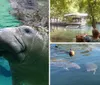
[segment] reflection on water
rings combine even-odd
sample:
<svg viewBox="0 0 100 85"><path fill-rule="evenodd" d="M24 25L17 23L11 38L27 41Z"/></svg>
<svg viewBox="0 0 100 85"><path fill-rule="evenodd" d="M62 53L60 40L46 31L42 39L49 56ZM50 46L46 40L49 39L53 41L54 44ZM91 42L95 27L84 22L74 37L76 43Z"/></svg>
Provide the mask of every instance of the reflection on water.
<svg viewBox="0 0 100 85"><path fill-rule="evenodd" d="M92 26L88 25L83 25L85 26L81 26L77 28L75 26L71 27L73 26L66 26L68 27L64 26L51 26L51 41L54 42L67 42L65 41L70 42L75 42L76 40L75 41L76 35L81 34L85 34L92 35L92 28L93 30ZM100 31L100 24L98 24L96 25L98 30Z"/></svg>
<svg viewBox="0 0 100 85"><path fill-rule="evenodd" d="M51 77L51 85L99 85L100 83L100 57L99 55L100 51L100 46L98 43L97 45L93 44L88 44L90 45L84 44L76 44L60 45L60 43L56 49L54 44L50 46L51 48L50 58L51 62L50 67L51 73L50 71ZM61 52L64 51L68 51L69 53L70 48L74 50L76 54L74 55L76 56L70 57L67 53Z"/></svg>
<svg viewBox="0 0 100 85"><path fill-rule="evenodd" d="M51 31L54 29L59 29L57 30L61 29L68 30L69 29L73 30L77 30L81 32L84 31L84 32L88 31L92 29L92 26L90 25L86 25L78 26L78 27L74 25L70 26L52 26L51 24ZM96 26L99 31L100 31L100 24L97 24Z"/></svg>

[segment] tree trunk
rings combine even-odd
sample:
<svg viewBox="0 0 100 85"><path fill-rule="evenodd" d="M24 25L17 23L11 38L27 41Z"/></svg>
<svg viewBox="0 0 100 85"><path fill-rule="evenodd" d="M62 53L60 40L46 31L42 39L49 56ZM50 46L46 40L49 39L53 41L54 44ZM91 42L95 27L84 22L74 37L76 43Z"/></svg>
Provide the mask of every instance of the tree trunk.
<svg viewBox="0 0 100 85"><path fill-rule="evenodd" d="M93 7L94 9L93 5L95 4L96 6L95 0L94 3L89 2L92 0L88 0L88 5L89 9L88 10L91 16L90 15L92 22L91 20L93 29L97 28L96 27L96 22L94 14L94 10Z"/></svg>
<svg viewBox="0 0 100 85"><path fill-rule="evenodd" d="M95 21L94 16L92 16L92 26L94 30L96 27L96 19Z"/></svg>

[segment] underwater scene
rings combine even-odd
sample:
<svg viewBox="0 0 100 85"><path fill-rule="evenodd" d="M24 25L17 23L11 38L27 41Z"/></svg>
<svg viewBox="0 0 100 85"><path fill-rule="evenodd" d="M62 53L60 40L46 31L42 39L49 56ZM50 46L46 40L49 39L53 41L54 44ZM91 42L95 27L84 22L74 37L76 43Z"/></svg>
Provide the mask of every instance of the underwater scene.
<svg viewBox="0 0 100 85"><path fill-rule="evenodd" d="M13 27L18 26L22 23L18 20L12 15L11 15L10 11L11 13L12 8L10 4L9 0L0 0L0 28L9 27Z"/></svg>
<svg viewBox="0 0 100 85"><path fill-rule="evenodd" d="M15 17L10 14L10 12L12 9L10 5L10 2L7 0L0 0L0 28L12 27L19 26L21 24L20 21L18 21ZM1 55L0 57L0 85L12 85L12 78L9 64L7 60L5 60Z"/></svg>
<svg viewBox="0 0 100 85"><path fill-rule="evenodd" d="M12 77L10 67L8 61L6 60L2 57L0 59L0 85L12 85Z"/></svg>
<svg viewBox="0 0 100 85"><path fill-rule="evenodd" d="M100 44L51 44L50 47L51 52L50 53L50 85L99 85L100 83Z"/></svg>

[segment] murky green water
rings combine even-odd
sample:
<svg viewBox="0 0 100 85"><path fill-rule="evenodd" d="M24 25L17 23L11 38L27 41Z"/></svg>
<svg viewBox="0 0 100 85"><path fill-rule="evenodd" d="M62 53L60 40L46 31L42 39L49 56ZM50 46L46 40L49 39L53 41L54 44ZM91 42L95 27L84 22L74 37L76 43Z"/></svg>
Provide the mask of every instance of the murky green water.
<svg viewBox="0 0 100 85"><path fill-rule="evenodd" d="M12 9L8 0L0 0L0 28L12 27L19 26L21 24L19 20L18 20L8 12L11 10L12 10ZM10 68L8 61L2 58L0 58L0 85L12 85L12 78Z"/></svg>

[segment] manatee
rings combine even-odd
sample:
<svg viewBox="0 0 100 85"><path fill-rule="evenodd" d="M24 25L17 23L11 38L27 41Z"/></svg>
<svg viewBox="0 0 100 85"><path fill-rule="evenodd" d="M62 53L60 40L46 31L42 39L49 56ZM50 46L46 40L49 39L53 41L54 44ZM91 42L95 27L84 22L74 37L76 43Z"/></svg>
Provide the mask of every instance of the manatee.
<svg viewBox="0 0 100 85"><path fill-rule="evenodd" d="M20 27L5 28L0 30L0 55L4 57L4 58L8 60L11 70L12 73L13 85L48 85L48 47L47 40L48 40L46 35L35 30L36 29L28 26L18 26Z"/></svg>
<svg viewBox="0 0 100 85"><path fill-rule="evenodd" d="M51 65L53 66L65 68L67 70L69 70L71 68L80 69L81 68L78 64L64 60L53 60L55 61L51 61Z"/></svg>
<svg viewBox="0 0 100 85"><path fill-rule="evenodd" d="M97 66L95 63L88 63L87 62L86 67L87 72L91 72L92 71L94 75L98 67Z"/></svg>
<svg viewBox="0 0 100 85"><path fill-rule="evenodd" d="M78 64L70 62L68 62L66 66L66 68L68 71L70 67L71 68L80 69L81 68Z"/></svg>

